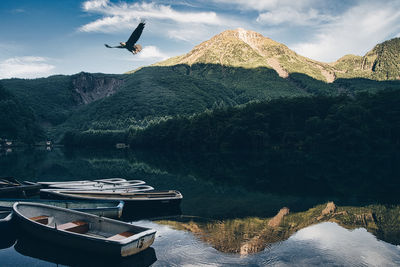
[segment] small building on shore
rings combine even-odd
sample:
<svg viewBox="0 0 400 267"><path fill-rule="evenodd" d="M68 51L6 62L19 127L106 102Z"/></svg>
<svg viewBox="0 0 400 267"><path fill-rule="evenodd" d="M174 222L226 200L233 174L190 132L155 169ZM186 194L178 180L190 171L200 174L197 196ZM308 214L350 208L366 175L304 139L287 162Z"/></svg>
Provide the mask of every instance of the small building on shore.
<svg viewBox="0 0 400 267"><path fill-rule="evenodd" d="M125 149L130 147L129 144L122 143L118 143L114 146L118 149Z"/></svg>

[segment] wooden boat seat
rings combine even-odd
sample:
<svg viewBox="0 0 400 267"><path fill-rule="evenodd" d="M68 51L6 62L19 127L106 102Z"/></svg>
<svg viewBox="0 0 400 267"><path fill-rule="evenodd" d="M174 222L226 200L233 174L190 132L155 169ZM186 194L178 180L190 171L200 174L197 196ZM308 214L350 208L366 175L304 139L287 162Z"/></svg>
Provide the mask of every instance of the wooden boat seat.
<svg viewBox="0 0 400 267"><path fill-rule="evenodd" d="M87 222L81 221L72 221L74 222L69 222L64 224L58 225L57 224L57 229L59 230L63 230L71 232L83 234L89 231L89 225Z"/></svg>
<svg viewBox="0 0 400 267"><path fill-rule="evenodd" d="M43 215L42 216L38 216L29 218L30 220L46 225L48 224L48 218L50 217Z"/></svg>
<svg viewBox="0 0 400 267"><path fill-rule="evenodd" d="M134 235L134 233L127 231L125 232L123 232L112 236L108 238L107 239L107 240L111 240L116 241L124 239L133 235Z"/></svg>

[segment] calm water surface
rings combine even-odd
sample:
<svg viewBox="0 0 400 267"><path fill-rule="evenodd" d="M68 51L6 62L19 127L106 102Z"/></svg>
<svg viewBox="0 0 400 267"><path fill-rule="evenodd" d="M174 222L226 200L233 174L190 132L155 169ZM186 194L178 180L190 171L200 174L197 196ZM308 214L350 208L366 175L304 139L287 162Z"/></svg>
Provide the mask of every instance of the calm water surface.
<svg viewBox="0 0 400 267"><path fill-rule="evenodd" d="M299 152L272 152L260 154L237 153L229 154L184 154L117 151L64 151L57 149L52 151L36 150L18 150L0 154L0 177L11 176L24 180L39 181L92 179L106 177L123 177L129 179L141 179L158 189L177 189L185 195L181 207L181 214L171 214L167 217L156 214L143 215L143 219L134 219L136 224L157 229L157 236L152 248L138 255L125 259L105 259L98 255L81 254L24 237L3 234L0 244L0 266L52 266L56 265L111 266L289 266L331 265L336 266L400 266L400 211L399 204L400 172L399 155L392 153L368 155L328 154L306 154ZM285 225L277 231L266 227L269 220L284 206L291 210ZM328 201L334 201L337 206L346 207L331 218L319 218L320 211L310 210L318 205L325 206Z"/></svg>

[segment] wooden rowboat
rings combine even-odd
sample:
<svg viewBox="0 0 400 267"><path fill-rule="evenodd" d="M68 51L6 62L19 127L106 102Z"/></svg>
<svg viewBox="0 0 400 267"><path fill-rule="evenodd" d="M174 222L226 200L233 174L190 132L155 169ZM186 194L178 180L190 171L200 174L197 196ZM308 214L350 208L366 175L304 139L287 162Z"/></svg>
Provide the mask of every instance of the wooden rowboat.
<svg viewBox="0 0 400 267"><path fill-rule="evenodd" d="M81 200L88 199L115 200L119 200L124 201L125 207L130 209L135 208L168 207L175 206L179 206L180 203L183 197L179 191L173 190L155 191L157 190L146 192L130 192L88 191L77 191L59 190L55 190L41 189L40 194L41 198L54 199L70 199Z"/></svg>
<svg viewBox="0 0 400 267"><path fill-rule="evenodd" d="M14 203L19 202L24 202L37 203L49 205L57 207L66 208L88 213L100 216L104 216L110 218L120 218L122 215L124 205L124 201L111 201L89 200L57 200L35 199L0 199L0 211L12 211L12 207Z"/></svg>
<svg viewBox="0 0 400 267"><path fill-rule="evenodd" d="M23 196L24 197L34 195L38 193L41 187L41 185L36 183L25 181L21 182L13 178L4 178L0 179L0 197L19 197Z"/></svg>
<svg viewBox="0 0 400 267"><path fill-rule="evenodd" d="M118 255L123 257L135 254L149 247L154 241L156 231L151 229L137 226L127 223L111 219L77 211L42 204L34 203L17 202L13 205L13 209L15 220L20 229L44 241L75 249L109 255Z"/></svg>

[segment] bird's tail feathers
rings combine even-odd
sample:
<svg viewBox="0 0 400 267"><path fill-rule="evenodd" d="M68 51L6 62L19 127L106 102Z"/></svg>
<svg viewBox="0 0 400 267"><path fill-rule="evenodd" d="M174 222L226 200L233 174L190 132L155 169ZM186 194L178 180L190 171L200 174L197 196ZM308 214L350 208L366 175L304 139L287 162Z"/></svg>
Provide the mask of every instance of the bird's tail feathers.
<svg viewBox="0 0 400 267"><path fill-rule="evenodd" d="M105 47L109 48L113 48L107 44L103 44L105 45Z"/></svg>

